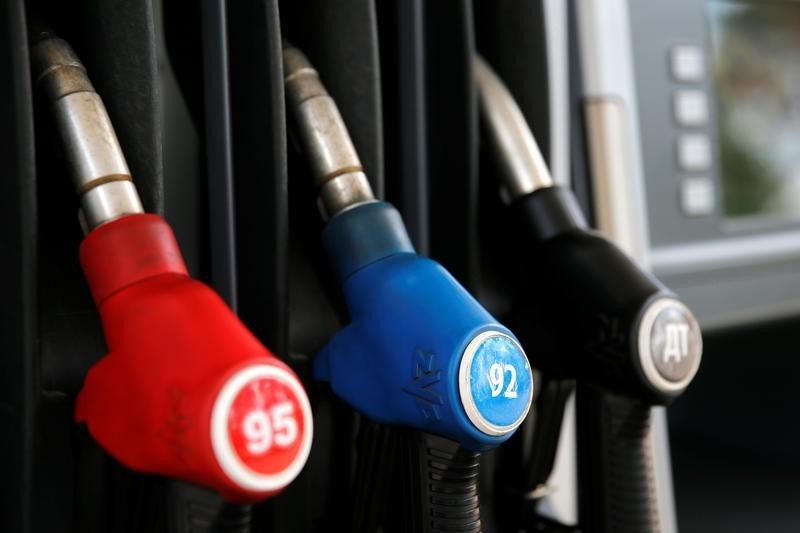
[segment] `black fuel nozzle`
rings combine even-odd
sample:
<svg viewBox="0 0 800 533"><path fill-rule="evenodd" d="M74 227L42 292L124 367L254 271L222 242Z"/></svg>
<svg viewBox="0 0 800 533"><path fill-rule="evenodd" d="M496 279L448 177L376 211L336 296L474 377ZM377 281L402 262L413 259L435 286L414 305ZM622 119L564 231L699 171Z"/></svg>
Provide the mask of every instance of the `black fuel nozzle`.
<svg viewBox="0 0 800 533"><path fill-rule="evenodd" d="M651 404L667 404L687 387L698 370L702 351L702 339L698 323L691 312L675 295L602 234L589 228L571 190L554 184L537 144L512 96L497 76L483 60L477 58L476 69L482 115L489 140L498 156L503 182L511 197L511 206L524 229L526 244L534 249L535 258L530 267L538 302L531 302L531 298L519 299L515 306L514 320L523 341L541 345L526 337L551 331L553 351L537 353L537 366L551 375L579 379L605 390L631 396ZM548 326L525 323L531 304L547 312L539 318Z"/></svg>
<svg viewBox="0 0 800 533"><path fill-rule="evenodd" d="M605 532L660 532L651 439L651 406L667 404L684 391L698 371L702 350L700 326L689 309L671 292L602 234L589 228L571 190L554 184L535 140L511 94L483 59L476 57L475 66L484 127L498 160L503 182L520 226L525 229L520 234L530 253L524 269L528 286L516 299L508 320L524 344L538 346L536 366L552 378L575 379L578 385L579 485L579 520L583 530Z"/></svg>

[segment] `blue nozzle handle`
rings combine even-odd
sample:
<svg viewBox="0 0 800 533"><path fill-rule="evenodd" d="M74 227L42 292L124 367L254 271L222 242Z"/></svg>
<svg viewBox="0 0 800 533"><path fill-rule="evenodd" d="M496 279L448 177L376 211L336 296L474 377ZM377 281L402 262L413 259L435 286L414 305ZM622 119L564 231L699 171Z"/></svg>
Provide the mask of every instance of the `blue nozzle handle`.
<svg viewBox="0 0 800 533"><path fill-rule="evenodd" d="M481 451L493 448L508 439L528 413L533 387L530 363L512 332L498 323L439 263L415 255L398 213L390 204L375 202L351 208L332 219L323 235L324 245L341 280L352 322L332 338L315 360L315 377L329 381L335 393L364 415L376 422L409 426L454 440L468 450Z"/></svg>
<svg viewBox="0 0 800 533"><path fill-rule="evenodd" d="M341 283L361 268L379 260L398 253L416 254L407 233L400 213L387 202L370 202L347 210L330 219L323 233L322 240L323 247L336 275Z"/></svg>

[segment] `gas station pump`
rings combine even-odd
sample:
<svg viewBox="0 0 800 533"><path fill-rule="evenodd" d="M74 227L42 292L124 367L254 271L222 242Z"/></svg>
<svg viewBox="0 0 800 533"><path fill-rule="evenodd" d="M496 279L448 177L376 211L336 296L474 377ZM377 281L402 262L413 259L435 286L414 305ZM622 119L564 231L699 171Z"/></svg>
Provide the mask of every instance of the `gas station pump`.
<svg viewBox="0 0 800 533"><path fill-rule="evenodd" d="M798 529L799 460L792 397L800 290L800 84L800 2L677 0L662 5L644 0L248 0L0 0L0 221L0 288L0 533L424 532L675 533ZM734 389L763 368L779 369L743 396Z"/></svg>
<svg viewBox="0 0 800 533"><path fill-rule="evenodd" d="M301 144L310 163L319 192L319 206L328 221L322 236L323 247L346 297L351 322L328 342L315 359L315 377L329 382L334 392L371 421L414 428L416 434L408 442L411 470L400 473L413 479L400 506L402 524L383 524L387 530L422 531L482 531L478 482L478 454L506 441L527 415L533 394L532 368L515 336L491 316L442 266L415 253L398 212L389 204L375 200L340 114L308 60L298 49L288 47L283 50L287 100Z"/></svg>
<svg viewBox="0 0 800 533"><path fill-rule="evenodd" d="M91 368L76 402L75 417L112 456L135 471L157 474L212 488L230 502L247 503L270 497L285 488L301 471L310 451L313 426L308 398L296 375L263 346L209 287L189 277L171 229L162 218L144 212L111 122L79 59L67 43L47 31L31 30L32 79L50 104L81 205L81 221L86 235L80 249L80 260L103 323L109 354Z"/></svg>
<svg viewBox="0 0 800 533"><path fill-rule="evenodd" d="M656 506L650 434L650 406L667 404L686 389L699 368L703 345L698 324L687 307L654 278L599 233L590 230L570 190L554 185L537 145L517 105L501 81L483 60L477 57L475 69L487 139L499 156L501 175L521 227L525 229L525 242L534 249L536 261L528 265L533 283L516 301L509 319L527 345L543 346L541 356L537 351L537 365L546 373L561 378L578 380L578 432L586 432L578 458L579 525L587 531L660 531Z"/></svg>

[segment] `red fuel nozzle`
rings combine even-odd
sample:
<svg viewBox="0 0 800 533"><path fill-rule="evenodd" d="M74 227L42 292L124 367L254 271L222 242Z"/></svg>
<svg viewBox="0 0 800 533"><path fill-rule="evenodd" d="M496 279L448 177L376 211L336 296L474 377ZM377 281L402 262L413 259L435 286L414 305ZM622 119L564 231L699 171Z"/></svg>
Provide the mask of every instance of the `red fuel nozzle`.
<svg viewBox="0 0 800 533"><path fill-rule="evenodd" d="M171 228L159 216L144 213L108 116L76 55L64 41L46 33L31 49L34 78L50 98L81 202L88 233L79 249L81 262L102 320L109 353L90 369L76 402L76 419L87 424L90 433L113 457L134 470L173 477L215 489L229 502L253 502L278 492L296 477L308 457L312 439L311 409L305 392L297 376L271 353L248 331L220 297L207 286L189 277Z"/></svg>
<svg viewBox="0 0 800 533"><path fill-rule="evenodd" d="M254 501L281 490L299 473L309 453L312 433L311 412L306 394L292 370L273 356L242 324L217 294L205 285L189 277L171 229L159 216L142 214L122 217L90 232L81 244L80 259L101 316L110 353L91 368L77 400L76 419L86 422L93 437L112 455L132 469L183 479L218 490L229 501Z"/></svg>

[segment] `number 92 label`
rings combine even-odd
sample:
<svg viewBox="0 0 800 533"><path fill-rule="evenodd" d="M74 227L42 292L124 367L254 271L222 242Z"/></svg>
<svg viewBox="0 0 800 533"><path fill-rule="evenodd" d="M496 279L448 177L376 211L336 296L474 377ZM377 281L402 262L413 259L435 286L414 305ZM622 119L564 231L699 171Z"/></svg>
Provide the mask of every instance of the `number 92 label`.
<svg viewBox="0 0 800 533"><path fill-rule="evenodd" d="M463 406L470 421L481 431L487 434L497 436L504 435L514 430L524 419L530 407L533 390L531 369L526 355L518 343L507 335L497 332L485 332L473 338L465 351L459 368L459 391Z"/></svg>
<svg viewBox="0 0 800 533"><path fill-rule="evenodd" d="M306 460L310 446L312 429L310 408L307 397L296 377L281 367L265 365L256 365L238 373L226 383L219 395L212 416L212 439L215 451L221 467L231 479L243 488L254 491L265 491L276 490L289 483L299 472Z"/></svg>

